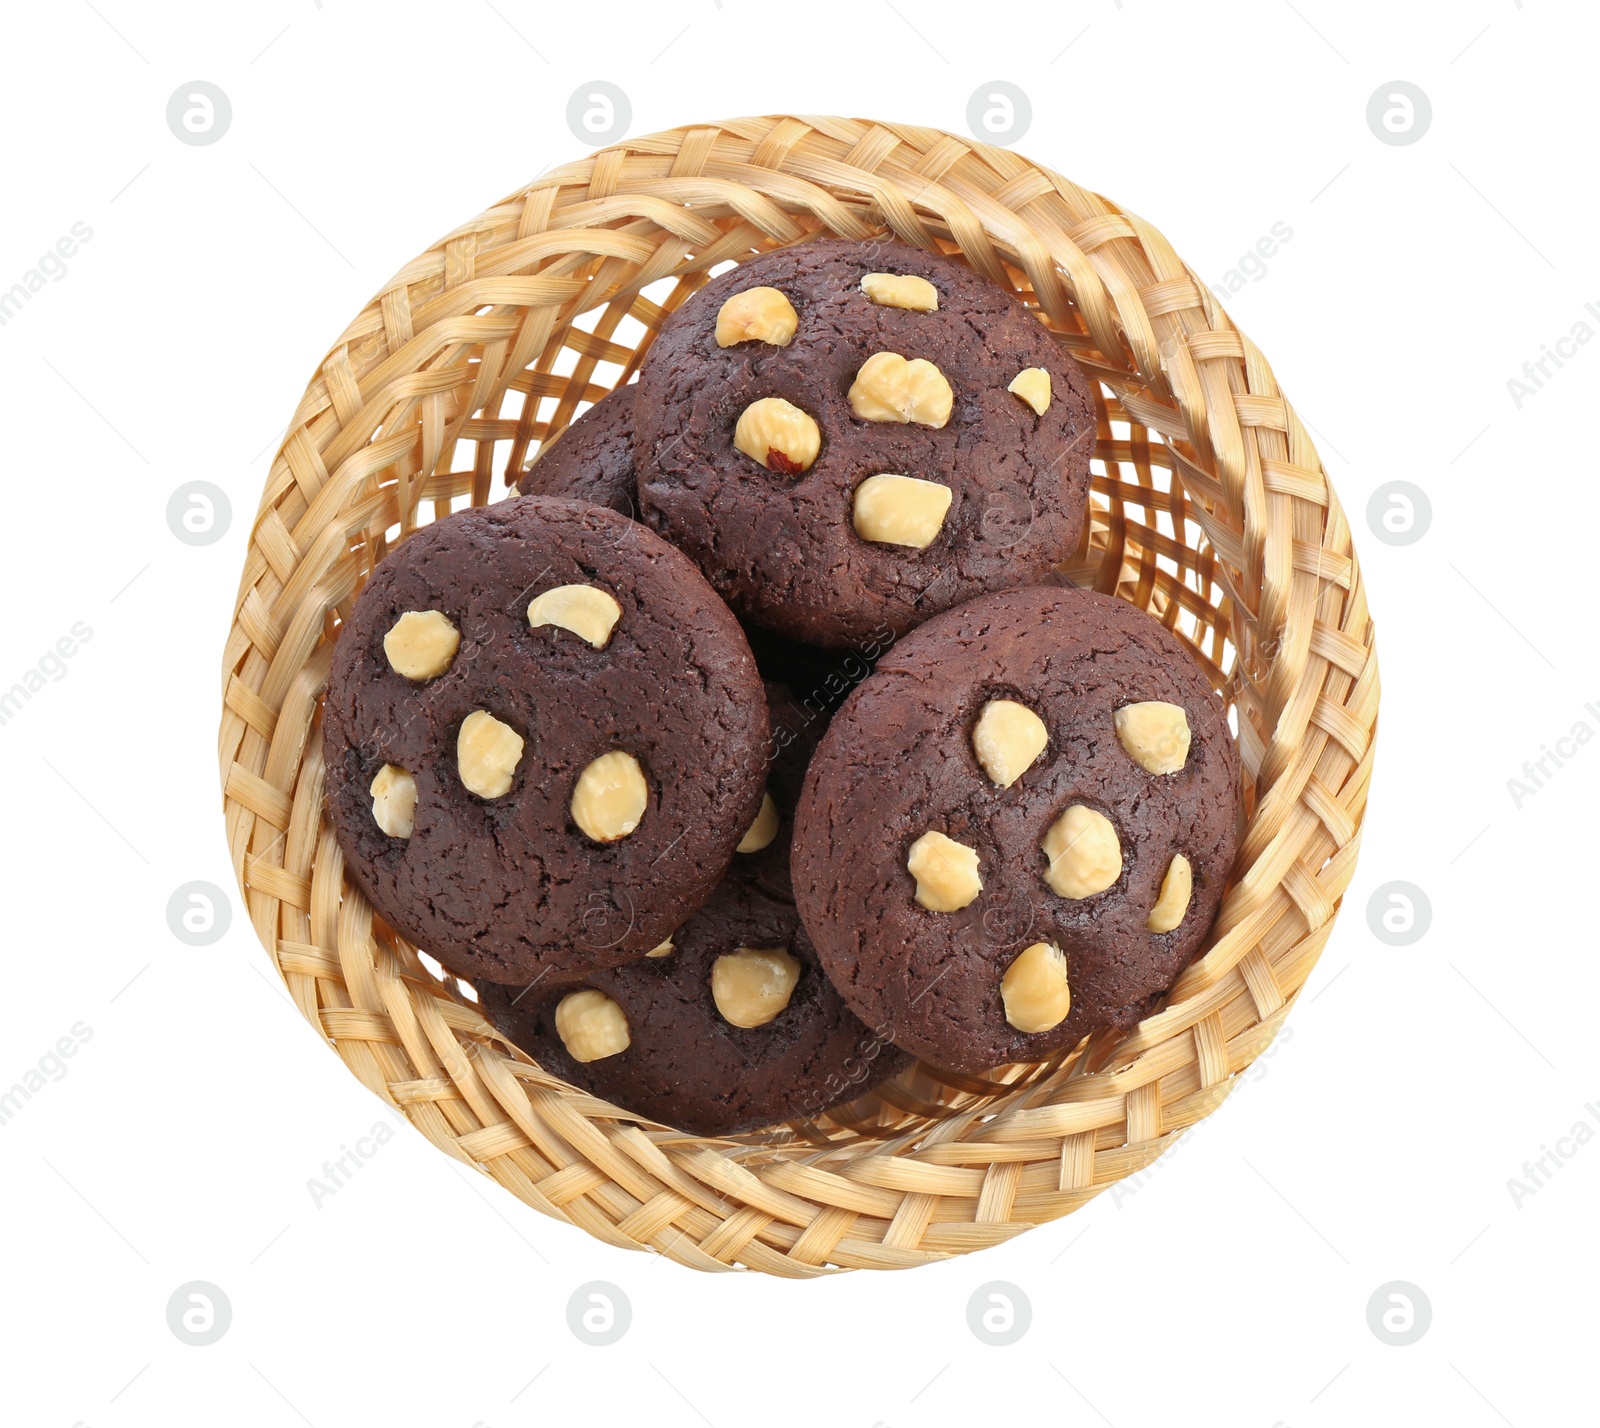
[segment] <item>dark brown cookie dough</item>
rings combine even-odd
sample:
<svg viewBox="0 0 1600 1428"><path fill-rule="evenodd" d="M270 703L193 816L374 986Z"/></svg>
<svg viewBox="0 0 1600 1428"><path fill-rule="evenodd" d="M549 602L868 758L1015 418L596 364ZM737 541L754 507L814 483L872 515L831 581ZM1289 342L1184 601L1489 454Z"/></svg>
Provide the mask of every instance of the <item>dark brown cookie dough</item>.
<svg viewBox="0 0 1600 1428"><path fill-rule="evenodd" d="M812 762L796 819L793 878L797 903L829 975L853 1010L902 1046L936 1063L968 1072L1046 1055L1103 1026L1127 1028L1148 1012L1197 952L1215 915L1238 844L1239 761L1222 705L1179 639L1132 605L1090 591L1035 588L990 595L936 617L900 641L838 711ZM1015 958L1037 943L1066 954L1071 1011L1045 1029L1020 1030L1009 1021L1001 981ZM931 831L976 852L981 891L951 911L936 911L918 902L920 879L907 870L914 846ZM1029 763L1025 744L1014 783L1001 788L979 759L973 734L991 701L1022 705L1039 718L1049 742ZM1150 773L1125 746L1115 711L1136 723L1136 704L1179 706L1191 735L1186 756L1174 772ZM1043 848L1054 825L1075 805L1088 810L1069 823L1062 872L1096 849L1101 819L1114 830L1120 864L1104 859L1105 888L1067 897L1046 881L1053 864ZM1173 930L1152 932L1147 925L1177 854L1190 863L1193 893ZM955 852L952 904L972 894Z"/></svg>
<svg viewBox="0 0 1600 1428"><path fill-rule="evenodd" d="M1087 377L1045 327L1013 296L962 265L897 242L823 240L774 251L713 279L665 323L641 366L635 436L641 500L647 522L695 558L717 589L744 618L817 646L845 647L883 626L902 634L929 616L990 590L1040 583L1075 546L1084 517L1095 422ZM933 363L948 381L954 405L944 426L861 418L848 396L867 359L884 352ZM937 534L924 549L866 539L855 530L855 494L868 478L888 474L937 483L954 493ZM810 415L820 429L820 452L803 472L781 455L764 466L733 444L742 412L763 398L780 398ZM799 321L786 346L755 338L720 347L715 333L725 301L758 286L783 292ZM865 274L917 275L938 289L938 310L920 311L874 302L860 287ZM1035 366L1051 374L1051 401L1042 415L1008 387L1021 371Z"/></svg>
<svg viewBox="0 0 1600 1428"><path fill-rule="evenodd" d="M543 445L516 485L521 495L545 495L581 500L608 507L636 520L639 514L634 465L633 434L635 383L613 390L569 425L559 436Z"/></svg>
<svg viewBox="0 0 1600 1428"><path fill-rule="evenodd" d="M461 975L518 983L543 972L569 975L626 961L661 942L707 899L759 809L767 773L768 728L763 690L741 629L685 557L634 523L597 505L531 496L450 515L414 534L373 572L335 646L324 715L328 811L352 874L395 929ZM587 625L583 610L550 610L551 592L569 587L616 622L608 631ZM416 678L394 667L386 640L404 615L412 654L395 656ZM530 624L530 605L539 609L571 623ZM436 651L430 641L452 626L459 644Z"/></svg>
<svg viewBox="0 0 1600 1428"><path fill-rule="evenodd" d="M787 894L791 815L808 759L824 724L778 685L767 685L774 749L768 785L779 816L770 844L758 851L738 854L710 900L673 935L671 951L555 986L544 980L524 989L478 984L484 1010L492 1023L547 1070L629 1110L694 1134L729 1134L807 1115L855 1098L908 1064L909 1058L851 1015L823 973L814 949ZM799 975L786 1004L766 1023L754 1026L735 1025L716 995L715 965L741 948L784 949ZM562 1036L563 1028L581 1050L572 1021L558 1026L557 1014L568 997L587 992L588 1035L613 1035L625 1024L627 1047L594 1060L578 1061ZM610 1000L615 1010L596 1003L594 992Z"/></svg>

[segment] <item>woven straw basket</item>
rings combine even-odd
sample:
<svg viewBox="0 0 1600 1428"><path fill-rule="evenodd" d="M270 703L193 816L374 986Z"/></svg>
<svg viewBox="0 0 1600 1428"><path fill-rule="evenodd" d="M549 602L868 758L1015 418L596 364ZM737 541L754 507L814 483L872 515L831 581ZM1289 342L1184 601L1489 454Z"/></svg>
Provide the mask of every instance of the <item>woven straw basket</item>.
<svg viewBox="0 0 1600 1428"><path fill-rule="evenodd" d="M359 1079L450 1155L479 1168L525 1202L619 1247L651 1247L688 1266L809 1277L841 1268L912 1266L991 1245L1069 1212L1158 1157L1176 1135L1216 1109L1276 1032L1317 960L1353 871L1370 775L1379 690L1372 631L1347 521L1306 432L1263 359L1154 227L1015 153L926 128L831 117L774 116L688 127L623 142L551 172L458 228L402 269L344 330L306 390L273 463L250 542L225 656L219 750L230 853L254 926L299 1007ZM349 881L324 811L319 706L336 631L368 573L407 531L450 510L499 498L540 444L634 371L661 321L722 265L822 232L857 238L885 235L956 256L1029 303L1100 386L1091 514L1080 549L1061 553L1071 578L1144 608L1179 633L1232 709L1242 752L1247 833L1211 939L1159 1012L1122 1037L1102 1035L1050 1061L963 1078L918 1067L855 1103L810 1121L731 1139L694 1138L631 1115L550 1077L492 1032L461 985L393 934Z"/></svg>

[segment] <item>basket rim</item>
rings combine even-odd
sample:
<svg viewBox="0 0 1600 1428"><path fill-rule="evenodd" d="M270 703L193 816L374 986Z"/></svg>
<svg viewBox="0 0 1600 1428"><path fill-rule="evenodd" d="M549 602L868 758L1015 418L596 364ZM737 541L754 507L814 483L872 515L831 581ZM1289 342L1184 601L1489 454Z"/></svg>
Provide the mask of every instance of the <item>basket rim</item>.
<svg viewBox="0 0 1600 1428"><path fill-rule="evenodd" d="M1355 865L1373 756L1379 691L1372 625L1348 524L1308 434L1260 354L1151 224L1016 153L930 128L824 116L772 115L685 126L624 140L548 172L449 232L380 289L335 342L308 383L264 484L224 653L219 751L230 858L256 932L302 1013L359 1078L444 1150L490 1175L527 1203L616 1245L651 1248L698 1269L750 1268L798 1278L854 1267L905 1267L980 1248L1067 1213L1153 1160L1181 1133L1217 1108L1281 1026L1326 941ZM919 1066L872 1106L817 1118L833 1130L694 1138L617 1109L542 1072L384 926L350 885L323 810L318 708L335 626L396 524L403 540L424 501L489 498L497 440L511 439L507 473L605 391L602 359L628 381L663 312L642 290L670 280L680 301L715 263L826 231L866 237L873 230L952 255L1028 299L1103 392L1094 511L1081 549L1062 564L1178 628L1234 711L1250 789L1237 868L1206 946L1156 1012L1133 1029L1036 1064L963 1079ZM631 348L616 330L627 317L646 332ZM472 470L455 470L459 443L477 451Z"/></svg>

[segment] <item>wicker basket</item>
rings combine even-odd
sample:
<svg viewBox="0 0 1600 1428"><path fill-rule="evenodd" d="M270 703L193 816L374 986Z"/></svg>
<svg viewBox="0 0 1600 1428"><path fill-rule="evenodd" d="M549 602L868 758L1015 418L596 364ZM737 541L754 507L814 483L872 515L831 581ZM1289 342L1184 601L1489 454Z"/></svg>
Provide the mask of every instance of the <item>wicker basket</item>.
<svg viewBox="0 0 1600 1428"><path fill-rule="evenodd" d="M1372 631L1347 521L1306 432L1261 356L1152 226L1015 153L925 128L830 117L775 116L688 127L624 142L553 171L457 229L401 270L342 333L307 389L273 464L251 538L225 657L219 750L230 853L254 926L301 1010L361 1080L449 1154L479 1168L528 1204L621 1247L651 1247L688 1266L810 1277L844 1267L908 1267L987 1246L1069 1212L1158 1157L1176 1135L1216 1109L1276 1032L1319 955L1354 867L1371 766L1379 690ZM886 234L957 257L1025 299L1101 386L1091 514L1080 550L1062 553L1067 574L1146 609L1180 634L1232 708L1242 749L1248 831L1207 952L1184 973L1163 1009L1121 1038L1101 1036L1054 1060L961 1079L919 1067L846 1108L773 1131L724 1139L693 1138L635 1117L551 1078L495 1035L462 987L385 927L350 881L324 811L318 710L336 630L366 575L406 531L453 508L497 498L541 443L634 370L661 321L719 266L821 231L857 238Z"/></svg>

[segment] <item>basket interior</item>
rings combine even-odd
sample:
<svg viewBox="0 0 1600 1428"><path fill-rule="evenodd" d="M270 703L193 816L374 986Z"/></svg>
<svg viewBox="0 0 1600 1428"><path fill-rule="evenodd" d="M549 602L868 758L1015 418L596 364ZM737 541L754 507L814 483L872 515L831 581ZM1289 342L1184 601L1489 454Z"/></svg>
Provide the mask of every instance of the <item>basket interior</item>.
<svg viewBox="0 0 1600 1428"><path fill-rule="evenodd" d="M394 493L350 544L362 581L408 531L458 509L506 498L537 451L611 390L632 380L661 322L710 278L781 244L734 219L712 220L727 240L686 254L673 273L641 286L607 284L606 259L593 259L573 272L587 289L567 320L555 326L533 362L478 389L483 353L466 353L465 366L479 405L441 453L436 469L402 484L398 467L377 474L377 491ZM1161 435L1134 418L1103 379L1094 383L1098 431L1091 463L1090 515L1077 551L1063 552L1059 567L1079 585L1114 594L1152 613L1182 638L1229 707L1230 727L1238 732L1232 604L1216 554L1174 474L1175 464ZM981 1078L921 1065L824 1114L720 1140L754 1150L793 1146L815 1151L861 1140L914 1142L946 1117L985 1118L997 1102L1101 1069L1113 1059L1120 1036L1106 1033L1041 1062L999 1066ZM1081 321L1070 325L1045 314L1024 271L1004 263L1003 280L1093 376L1103 366ZM443 995L468 1008L477 1002L469 983L451 975L428 953L410 947L374 914L374 928ZM839 235L814 224L797 241ZM966 262L953 242L938 246L944 256ZM1248 768L1242 773L1246 809L1251 804L1252 782ZM391 514L399 517L380 529L376 521Z"/></svg>

